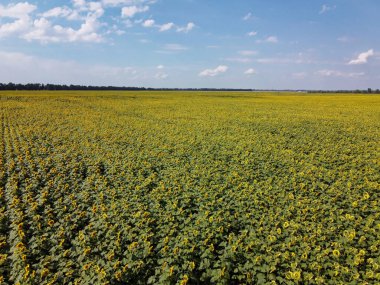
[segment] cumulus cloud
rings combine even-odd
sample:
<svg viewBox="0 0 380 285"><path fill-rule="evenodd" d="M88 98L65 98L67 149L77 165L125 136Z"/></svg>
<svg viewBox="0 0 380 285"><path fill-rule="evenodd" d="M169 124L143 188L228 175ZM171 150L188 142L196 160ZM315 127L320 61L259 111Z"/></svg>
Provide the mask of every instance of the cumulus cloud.
<svg viewBox="0 0 380 285"><path fill-rule="evenodd" d="M171 22L168 23L160 25L155 25L156 28L158 28L159 32L162 32L170 30L176 28L176 31L179 32L187 33L191 31L195 26L195 24L191 22L189 23L185 26L184 27L178 26Z"/></svg>
<svg viewBox="0 0 380 285"><path fill-rule="evenodd" d="M174 23L170 22L171 23L167 23L160 26L159 29L160 32L167 31L173 28L174 27Z"/></svg>
<svg viewBox="0 0 380 285"><path fill-rule="evenodd" d="M278 43L278 38L275 36L269 36L265 41L269 43Z"/></svg>
<svg viewBox="0 0 380 285"><path fill-rule="evenodd" d="M56 7L51 9L47 11L42 14L42 17L47 18L53 18L57 17L70 18L74 13L74 11L71 9L65 6L63 7ZM76 13L74 14L78 15L78 13Z"/></svg>
<svg viewBox="0 0 380 285"><path fill-rule="evenodd" d="M17 34L22 33L29 29L32 22L30 14L38 8L34 5L30 4L27 2L24 3L10 4L7 6L0 5L0 17L9 18L14 19L14 21L10 22L0 25L0 38L3 37L9 36L13 34Z"/></svg>
<svg viewBox="0 0 380 285"><path fill-rule="evenodd" d="M336 9L336 6L330 6L326 4L324 4L323 6L322 4L321 10L320 8L319 14L323 14L335 9Z"/></svg>
<svg viewBox="0 0 380 285"><path fill-rule="evenodd" d="M52 26L50 22L45 18L41 18L35 20L32 25L33 27L30 31L23 35L21 37L29 41L36 40L40 41L44 43L53 42L59 42L60 38L55 36L49 35L48 32L49 29L52 29Z"/></svg>
<svg viewBox="0 0 380 285"><path fill-rule="evenodd" d="M256 74L256 73L255 69L251 68L250 68L243 73L247 75L252 75Z"/></svg>
<svg viewBox="0 0 380 285"><path fill-rule="evenodd" d="M28 19L22 18L10 23L7 23L0 26L0 38L3 37L5 37L14 34L20 33L26 30L30 27L30 20Z"/></svg>
<svg viewBox="0 0 380 285"><path fill-rule="evenodd" d="M56 7L41 14L33 20L30 14L38 8L26 2L13 5L4 6L0 5L0 17L4 17L17 18L14 22L7 23L0 26L0 37L15 35L28 41L39 41L43 43L60 42L74 42L78 41L87 42L99 42L103 41L103 37L99 33L99 28L103 25L97 20L105 13L101 3L97 2L88 2L81 0L73 0L73 9L66 7ZM63 17L69 20L74 18L83 21L78 29L72 27L55 24L50 20L59 17ZM79 13L84 13L80 18Z"/></svg>
<svg viewBox="0 0 380 285"><path fill-rule="evenodd" d="M149 20L142 21L142 26L148 28L157 28L159 32L170 31L168 30L176 29L177 32L180 32L187 33L192 30L195 26L195 24L193 23L188 23L185 27L181 27L176 25L172 22L167 23L160 25L162 24L156 24L156 22L152 19L147 19ZM141 23L141 21L135 21L135 23Z"/></svg>
<svg viewBox="0 0 380 285"><path fill-rule="evenodd" d="M70 27L64 27L57 25L53 28L57 35L60 35L62 40L64 41L73 42L77 41L90 42L100 42L103 40L101 35L100 35L96 32L97 26L98 24L96 20L94 19L89 18L81 25L79 29L76 30Z"/></svg>
<svg viewBox="0 0 380 285"><path fill-rule="evenodd" d="M142 24L143 27L149 28L154 26L155 22L153 19L147 19L149 20L145 20Z"/></svg>
<svg viewBox="0 0 380 285"><path fill-rule="evenodd" d="M221 74L226 72L228 70L228 66L222 65L220 65L214 69L206 69L200 72L199 75L199 76L204 77L213 77Z"/></svg>
<svg viewBox="0 0 380 285"><path fill-rule="evenodd" d="M29 2L23 2L25 3L10 4L7 6L0 5L0 17L4 17L20 19L24 18L29 17L29 14L36 10L37 6L27 3Z"/></svg>
<svg viewBox="0 0 380 285"><path fill-rule="evenodd" d="M36 19L33 23L31 29L20 37L30 42L34 40L44 43L59 42L101 42L104 40L102 36L97 31L100 24L95 16L88 16L78 29L74 29L70 27L64 27L60 25L53 25L50 21L45 18Z"/></svg>
<svg viewBox="0 0 380 285"><path fill-rule="evenodd" d="M72 0L73 4L74 7L79 10L86 10L87 8L87 4L85 0Z"/></svg>
<svg viewBox="0 0 380 285"><path fill-rule="evenodd" d="M145 12L149 10L149 6L140 6L142 7L134 6L127 6L122 8L121 13L122 17L126 18L130 18L134 17L137 13L141 13Z"/></svg>
<svg viewBox="0 0 380 285"><path fill-rule="evenodd" d="M155 28L160 32L171 30L175 30L186 33L192 30L196 25L191 22L184 26L178 26L171 22L165 23L159 25L152 19L137 21L133 19L137 14L147 12L152 4L156 2L155 0L102 0L98 1L72 0L67 5L54 7L39 13L33 13L37 10L37 6L27 2L23 2L6 5L0 5L0 17L2 20L0 24L0 38L12 36L16 36L27 41L38 41L42 43L77 42L106 42L106 35L122 35L124 31L115 26L115 22L122 22L128 27L141 23L143 27L151 28ZM120 16L116 18L112 18L111 22L102 20L105 10L110 7L120 7ZM74 26L68 22L74 20L79 21L79 25Z"/></svg>
<svg viewBox="0 0 380 285"><path fill-rule="evenodd" d="M193 22L189 22L185 27L179 27L177 28L177 32L182 32L187 33L191 31L191 30L195 28L195 24Z"/></svg>
<svg viewBox="0 0 380 285"><path fill-rule="evenodd" d="M121 35L125 34L125 31L124 31L120 29L119 28L117 25L114 25L108 29L106 33L107 34L115 34L120 36Z"/></svg>
<svg viewBox="0 0 380 285"><path fill-rule="evenodd" d="M97 2L89 2L88 5L88 9L91 13L88 14L88 17L94 17L99 18L104 14L104 10L101 3Z"/></svg>
<svg viewBox="0 0 380 285"><path fill-rule="evenodd" d="M367 51L359 54L357 58L352 60L347 64L352 65L364 64L368 62L368 59L374 55L374 51L375 50L371 49Z"/></svg>
<svg viewBox="0 0 380 285"><path fill-rule="evenodd" d="M258 33L255 31L250 31L252 32L248 32L247 35L250 37L256 36Z"/></svg>

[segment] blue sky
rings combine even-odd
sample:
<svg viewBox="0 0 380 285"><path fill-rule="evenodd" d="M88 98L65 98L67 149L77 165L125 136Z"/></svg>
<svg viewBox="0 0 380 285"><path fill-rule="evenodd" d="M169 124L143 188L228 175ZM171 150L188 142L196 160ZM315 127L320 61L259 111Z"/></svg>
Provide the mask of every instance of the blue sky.
<svg viewBox="0 0 380 285"><path fill-rule="evenodd" d="M66 84L198 88L202 87L278 89L347 89L380 88L380 26L378 22L380 1L376 0L286 0L218 0L111 0L89 1L84 0L62 1L39 0L19 1L5 1L0 2L0 82L26 83L31 82Z"/></svg>

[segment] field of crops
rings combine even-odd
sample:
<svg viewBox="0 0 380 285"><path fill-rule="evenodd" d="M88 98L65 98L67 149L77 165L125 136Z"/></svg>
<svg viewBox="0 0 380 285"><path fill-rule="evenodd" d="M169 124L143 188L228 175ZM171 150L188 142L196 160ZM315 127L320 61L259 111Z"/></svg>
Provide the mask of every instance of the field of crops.
<svg viewBox="0 0 380 285"><path fill-rule="evenodd" d="M326 95L218 92L24 92L0 92L0 284L303 284L380 284L380 95Z"/></svg>

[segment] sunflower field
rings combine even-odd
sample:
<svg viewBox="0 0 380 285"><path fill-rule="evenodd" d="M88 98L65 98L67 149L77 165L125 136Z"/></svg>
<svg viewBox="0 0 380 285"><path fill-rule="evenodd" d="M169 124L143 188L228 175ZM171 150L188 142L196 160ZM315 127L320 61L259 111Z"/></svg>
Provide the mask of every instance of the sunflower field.
<svg viewBox="0 0 380 285"><path fill-rule="evenodd" d="M302 284L380 284L380 95L222 92L82 92L77 91L31 92L0 92L0 284Z"/></svg>

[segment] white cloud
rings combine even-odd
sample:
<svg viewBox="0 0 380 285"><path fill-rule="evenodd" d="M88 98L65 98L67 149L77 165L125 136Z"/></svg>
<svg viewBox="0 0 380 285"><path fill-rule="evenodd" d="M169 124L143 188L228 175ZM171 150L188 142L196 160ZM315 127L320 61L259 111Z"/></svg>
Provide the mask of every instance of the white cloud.
<svg viewBox="0 0 380 285"><path fill-rule="evenodd" d="M177 26L171 22L165 23L161 25L157 25L153 19L144 20L139 21L132 19L139 13L143 13L149 10L150 5L156 2L156 0L102 0L98 1L88 0L70 0L68 6L58 6L38 13L34 13L38 7L27 2L22 2L6 5L0 5L0 39L4 37L13 36L29 41L37 41L43 43L76 42L105 42L107 36L120 35L126 33L114 24L124 23L127 28L141 23L145 27L153 27L162 32L175 29L179 32L187 33L195 27L195 24L191 22L183 27ZM120 6L121 16L111 18L111 21L101 19L103 16L106 8ZM69 21L74 20L80 22L74 25L69 22L60 20L62 18Z"/></svg>
<svg viewBox="0 0 380 285"><path fill-rule="evenodd" d="M142 20L135 20L133 19L137 14L147 12L152 4L157 0L103 0L97 1L87 0L70 0L69 6L58 6L41 12L37 14L32 14L38 7L27 2L5 5L0 5L0 38L10 36L15 36L28 41L38 41L42 43L75 42L105 42L105 35L120 35L126 32L119 29L114 23L124 23L126 27L131 27L138 24L148 28L155 28L160 32L175 30L178 32L188 33L195 28L195 24L191 22L184 26L177 26L172 22L164 23L159 25L152 19ZM105 8L120 7L121 17L112 17L111 22L101 19L105 12ZM62 18L69 21L74 20L80 21L79 26L74 26L66 21L62 21L58 18Z"/></svg>
<svg viewBox="0 0 380 285"><path fill-rule="evenodd" d="M73 4L73 6L81 10L85 10L86 8L86 6L87 4L85 0L72 0Z"/></svg>
<svg viewBox="0 0 380 285"><path fill-rule="evenodd" d="M195 29L195 24L191 22L190 22L184 27L179 27L177 28L177 32L182 32L187 33L193 29L194 27Z"/></svg>
<svg viewBox="0 0 380 285"><path fill-rule="evenodd" d="M243 56L252 56L257 55L257 51L251 50L241 50L243 51L239 51L238 53Z"/></svg>
<svg viewBox="0 0 380 285"><path fill-rule="evenodd" d="M243 73L247 75L252 75L256 74L256 73L255 69L251 68L250 68Z"/></svg>
<svg viewBox="0 0 380 285"><path fill-rule="evenodd" d="M159 29L160 32L167 31L173 28L174 27L174 23L170 22L171 23L167 23L160 26Z"/></svg>
<svg viewBox="0 0 380 285"><path fill-rule="evenodd" d="M228 66L222 65L220 65L214 69L206 69L200 72L199 75L199 76L204 77L213 77L226 72L228 70Z"/></svg>
<svg viewBox="0 0 380 285"><path fill-rule="evenodd" d="M0 17L4 17L13 18L19 19L28 18L30 13L31 13L37 9L37 6L27 3L29 2L23 2L25 3L10 4L7 6L0 5Z"/></svg>
<svg viewBox="0 0 380 285"><path fill-rule="evenodd" d="M170 30L174 28L176 28L176 31L179 32L187 33L192 30L195 26L195 24L191 22L186 25L187 26L182 27L178 26L171 22L165 24L159 25L153 25L155 24L153 20L153 22L146 22L150 20L148 20L144 22L143 26L147 27L151 27L156 26L154 27L158 28L159 32L162 32Z"/></svg>
<svg viewBox="0 0 380 285"><path fill-rule="evenodd" d="M155 22L153 19L147 19L149 20L145 20L142 24L143 27L149 28L154 26Z"/></svg>
<svg viewBox="0 0 380 285"><path fill-rule="evenodd" d="M121 13L122 17L127 18L129 17L130 18L134 16L134 15L138 13L142 13L147 11L149 10L149 6L144 6L140 7L136 6L127 6L122 8Z"/></svg>
<svg viewBox="0 0 380 285"><path fill-rule="evenodd" d="M60 25L52 25L47 19L43 18L38 19L34 21L32 29L28 32L21 36L21 38L31 41L35 40L43 43L58 42L93 42L97 43L105 41L104 40L103 36L97 32L98 28L100 24L95 17L88 17L81 25L78 29L74 29L70 27L64 27Z"/></svg>
<svg viewBox="0 0 380 285"><path fill-rule="evenodd" d="M51 35L49 35L48 32L52 27L51 23L45 18L39 18L41 19L36 19L33 23L33 27L30 31L23 35L21 37L29 41L36 40L44 43L53 42L59 42L61 38Z"/></svg>
<svg viewBox="0 0 380 285"><path fill-rule="evenodd" d="M164 69L164 66L163 65L159 65L155 68L160 69Z"/></svg>
<svg viewBox="0 0 380 285"><path fill-rule="evenodd" d="M332 10L336 9L336 6L330 6L326 4L324 4L323 6L322 4L321 11L320 9L319 14L323 14Z"/></svg>
<svg viewBox="0 0 380 285"><path fill-rule="evenodd" d="M255 42L260 43L278 43L279 41L277 37L275 36L270 36L262 40L258 40Z"/></svg>
<svg viewBox="0 0 380 285"><path fill-rule="evenodd" d="M61 42L100 42L105 39L99 34L99 30L102 25L98 20L104 14L104 10L100 2L88 2L81 0L72 0L74 10L67 7L56 7L40 14L38 18L33 19L29 14L36 10L36 6L26 3L19 3L15 5L9 5L6 7L0 5L0 17L16 17L16 21L0 25L0 37L12 35L16 35L20 38L30 41L38 41L42 43ZM50 20L50 18L63 17L69 20L77 19L82 21L80 27L76 29L69 26L54 25ZM78 16L83 12L87 15Z"/></svg>
<svg viewBox="0 0 380 285"><path fill-rule="evenodd" d="M125 31L124 31L120 29L119 28L117 25L114 25L108 29L106 33L109 34L115 34L120 36L121 35L125 34Z"/></svg>
<svg viewBox="0 0 380 285"><path fill-rule="evenodd" d="M0 38L3 37L9 36L13 34L16 34L21 33L25 31L30 27L31 23L30 19L26 18L27 19L24 18L16 20L13 22L4 24L0 26Z"/></svg>
<svg viewBox="0 0 380 285"><path fill-rule="evenodd" d="M98 18L102 16L104 14L104 10L101 3L99 2L89 2L88 5L88 10L92 12L93 13L88 14L88 17L94 17Z"/></svg>
<svg viewBox="0 0 380 285"><path fill-rule="evenodd" d="M245 21L250 20L248 19L252 18L252 13L249 12L249 13L244 16L243 19Z"/></svg>
<svg viewBox="0 0 380 285"><path fill-rule="evenodd" d="M250 37L256 36L258 33L255 31L250 31L252 32L248 32L247 35Z"/></svg>
<svg viewBox="0 0 380 285"><path fill-rule="evenodd" d="M47 11L42 14L42 17L47 18L53 17L51 18L57 17L61 17L66 18L70 16L73 12L73 10L65 6L63 7L56 7L51 9Z"/></svg>
<svg viewBox="0 0 380 285"><path fill-rule="evenodd" d="M316 76L317 75L325 77L359 77L364 75L366 74L362 72L358 73L347 73L335 70L320 70L316 72Z"/></svg>
<svg viewBox="0 0 380 285"><path fill-rule="evenodd" d="M275 36L269 36L265 41L269 43L278 43L278 38Z"/></svg>
<svg viewBox="0 0 380 285"><path fill-rule="evenodd" d="M15 34L21 34L29 29L32 23L31 19L30 14L37 9L37 7L26 2L24 3L10 4L7 6L0 5L0 17L15 19L14 21L0 25L0 38L8 36Z"/></svg>
<svg viewBox="0 0 380 285"><path fill-rule="evenodd" d="M55 25L53 28L54 32L60 37L60 41L69 42L102 42L103 40L102 36L96 32L97 28L99 24L94 18L87 18L85 22L81 24L80 28L76 30L70 27L63 27L59 25Z"/></svg>
<svg viewBox="0 0 380 285"><path fill-rule="evenodd" d="M185 27L180 27L176 26L173 22L166 23L161 25L156 23L153 19L149 19L144 21L140 20L134 22L137 23L142 23L142 26L147 28L151 28L153 27L157 28L159 32L169 31L170 30L176 28L177 33L178 32L182 32L186 33L192 30L195 26L196 25L192 23L188 23Z"/></svg>
<svg viewBox="0 0 380 285"><path fill-rule="evenodd" d="M375 50L371 49L366 52L360 53L356 59L351 60L348 64L350 65L354 65L363 64L367 63L369 58L374 55L374 51Z"/></svg>

